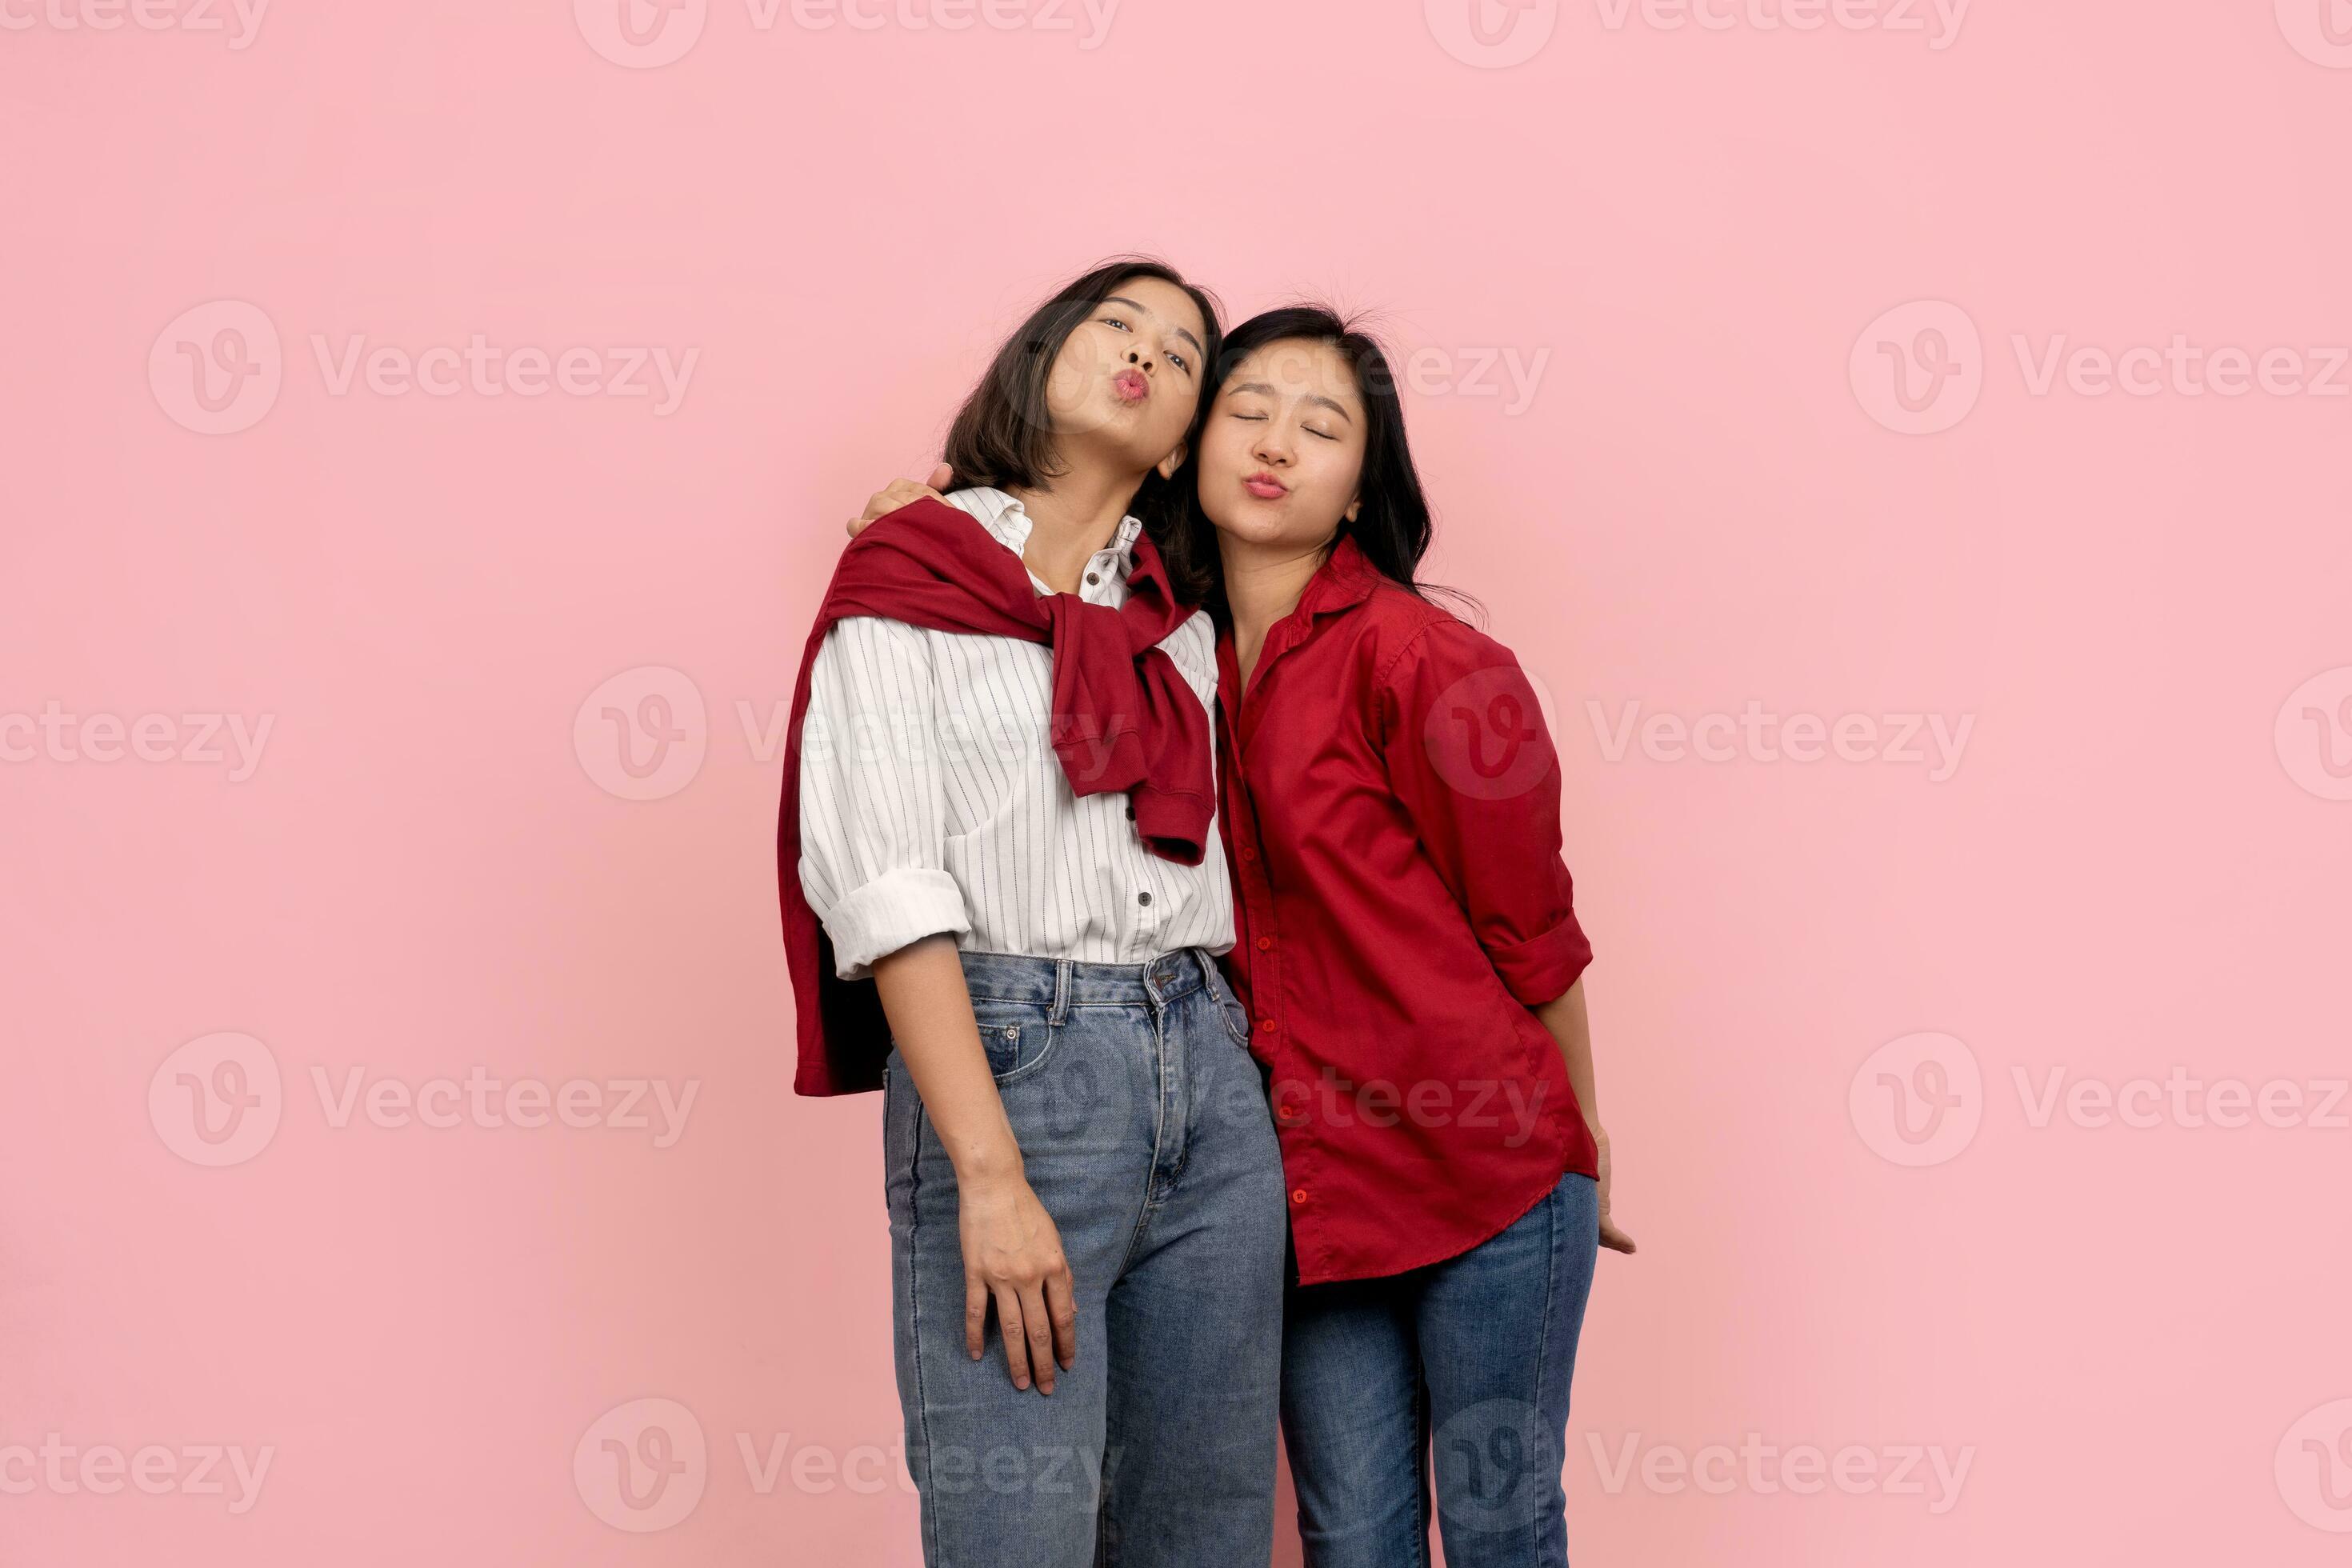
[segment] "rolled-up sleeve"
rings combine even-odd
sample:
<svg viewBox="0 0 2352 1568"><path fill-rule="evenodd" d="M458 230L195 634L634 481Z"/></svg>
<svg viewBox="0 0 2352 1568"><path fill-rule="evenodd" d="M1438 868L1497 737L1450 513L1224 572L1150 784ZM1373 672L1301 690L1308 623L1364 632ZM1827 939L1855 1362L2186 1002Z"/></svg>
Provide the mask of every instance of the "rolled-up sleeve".
<svg viewBox="0 0 2352 1568"><path fill-rule="evenodd" d="M877 617L853 617L837 622L826 634L813 665L800 752L802 886L832 942L837 973L845 980L867 978L874 962L928 935L971 930L961 889L943 866L945 805L940 747L932 732L932 668L923 633L905 624Z"/></svg>
<svg viewBox="0 0 2352 1568"><path fill-rule="evenodd" d="M1591 960L1591 948L1574 911L1572 879L1562 858L1560 768L1532 686L1509 649L1465 623L1449 618L1428 624L1391 661L1379 689L1383 747L1391 784L1439 874L1464 910L1496 971L1516 1000L1533 1008L1570 990Z"/></svg>

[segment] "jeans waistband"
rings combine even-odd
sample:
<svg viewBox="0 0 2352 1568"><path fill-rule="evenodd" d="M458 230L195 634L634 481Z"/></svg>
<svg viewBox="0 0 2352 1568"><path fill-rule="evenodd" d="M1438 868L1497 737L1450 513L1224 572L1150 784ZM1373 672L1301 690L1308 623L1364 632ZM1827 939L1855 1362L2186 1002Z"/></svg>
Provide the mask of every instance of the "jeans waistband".
<svg viewBox="0 0 2352 1568"><path fill-rule="evenodd" d="M1201 947L1186 947L1139 963L1110 963L967 951L959 954L970 993L974 998L1032 1005L1057 1012L1072 1005L1127 1005L1171 1001L1206 984L1215 995L1225 989L1213 956Z"/></svg>

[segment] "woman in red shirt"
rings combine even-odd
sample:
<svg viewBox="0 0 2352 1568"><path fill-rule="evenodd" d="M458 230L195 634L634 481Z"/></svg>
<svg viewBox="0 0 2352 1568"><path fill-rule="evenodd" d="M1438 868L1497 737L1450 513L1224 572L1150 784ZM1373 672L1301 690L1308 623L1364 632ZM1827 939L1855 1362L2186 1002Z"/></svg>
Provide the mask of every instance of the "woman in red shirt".
<svg viewBox="0 0 2352 1568"><path fill-rule="evenodd" d="M1428 599L1413 578L1433 531L1389 364L1378 343L1320 308L1262 314L1230 333L1195 463L1200 516L1165 552L1172 576L1202 595L1220 626L1221 811L1237 894L1233 966L1282 1141L1297 1273L1286 1311L1283 1416L1309 1568L1387 1568L1426 1562L1432 1480L1448 1568L1566 1563L1562 1471L1570 1373L1597 1246L1633 1250L1608 1215L1609 1142L1597 1114L1581 973L1591 957L1560 853L1560 770L1531 686L1508 649Z"/></svg>

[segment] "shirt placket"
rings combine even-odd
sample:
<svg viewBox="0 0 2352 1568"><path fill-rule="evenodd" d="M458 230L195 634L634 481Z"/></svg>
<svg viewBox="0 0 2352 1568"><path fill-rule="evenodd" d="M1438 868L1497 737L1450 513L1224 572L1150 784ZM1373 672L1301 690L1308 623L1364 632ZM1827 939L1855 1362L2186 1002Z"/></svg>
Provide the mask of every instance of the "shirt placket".
<svg viewBox="0 0 2352 1568"><path fill-rule="evenodd" d="M1289 1184L1286 1197L1296 1237L1303 1249L1321 1250L1314 1238L1318 1228L1312 1215L1318 1146L1310 1130L1311 1117L1292 1075L1297 1064L1287 1041L1283 942L1274 886L1261 842L1257 811L1246 765L1245 733L1253 733L1278 662L1305 636L1304 608L1270 629L1246 691L1242 695L1230 727L1238 810L1235 814L1236 864L1233 868L1241 897L1244 930L1240 938L1249 943L1251 1031L1254 1045L1269 1068L1274 1113ZM1238 681L1237 657L1228 672Z"/></svg>

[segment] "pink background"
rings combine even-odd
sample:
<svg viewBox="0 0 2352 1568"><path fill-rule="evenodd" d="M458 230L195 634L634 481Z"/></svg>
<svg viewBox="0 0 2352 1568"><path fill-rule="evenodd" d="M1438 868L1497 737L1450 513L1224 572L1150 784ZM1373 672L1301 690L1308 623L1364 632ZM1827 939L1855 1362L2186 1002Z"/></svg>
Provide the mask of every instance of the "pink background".
<svg viewBox="0 0 2352 1568"><path fill-rule="evenodd" d="M1220 289L1235 318L1302 289L1377 308L1419 386L1416 446L1442 516L1433 571L1491 606L1491 627L1550 689L1586 925L1603 1101L1620 1154L1619 1215L1643 1244L1603 1258L1566 1456L1578 1563L1916 1567L2030 1558L2067 1564L2341 1562L2352 1525L2345 887L2352 879L2352 8L1978 0L1957 32L1924 3L1765 28L1780 0L1661 26L1598 1L1464 9L1127 0L1094 37L1074 4L995 0L1006 26L766 26L744 0L698 3L633 59L600 0L522 5L280 1L225 28L69 27L84 0L5 0L0 31L0 1560L26 1563L915 1563L895 1443L877 1104L796 1100L771 853L780 754L770 734L841 523L880 481L929 462L953 404L996 339L1059 276L1109 250L1157 249ZM677 406L598 392L339 382L355 338L418 356L479 334L499 351L660 347L692 374ZM434 1128L343 1101L346 1085L391 1096L480 1071L545 1105L572 1079L696 1094L672 1140L652 1095L530 1128L464 1108ZM2196 395L2166 369L2145 396L2072 377L2063 356L2237 348L2320 391ZM1740 713L1849 724L1849 756L1790 760L1773 735L1705 760L1646 722ZM1723 1469L1708 1445L1868 1451L1876 1479L1808 1494L1782 1458ZM2182 1072L2131 1128L2089 1109L2042 1114L2051 1078L2121 1089ZM680 1468L622 1496L602 1437L634 1441L642 1398ZM1903 759L1905 714L1970 725L1955 767ZM207 415L180 344L259 371ZM240 1092L253 1121L191 1122L191 1083ZM257 1498L206 1447L272 1457ZM206 715L271 725L255 766ZM2239 1128L2218 1080L2276 1089ZM150 1457L160 1496L84 1450ZM1955 1499L1902 1449L1969 1466Z"/></svg>

